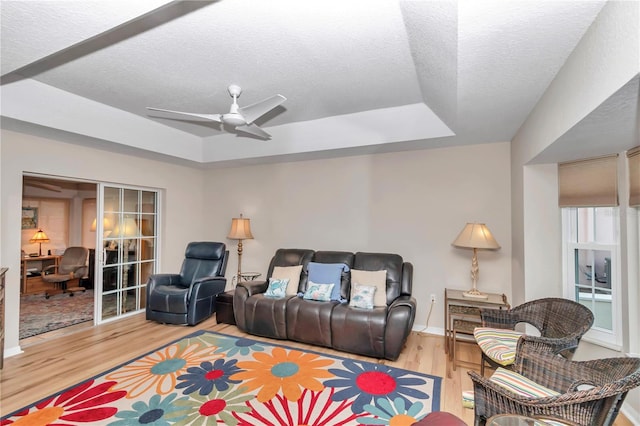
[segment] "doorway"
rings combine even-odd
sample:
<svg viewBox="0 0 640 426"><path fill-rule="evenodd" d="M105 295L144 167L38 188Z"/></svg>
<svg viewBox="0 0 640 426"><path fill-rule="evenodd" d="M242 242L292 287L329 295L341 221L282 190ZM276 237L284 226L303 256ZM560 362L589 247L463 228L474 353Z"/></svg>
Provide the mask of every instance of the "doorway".
<svg viewBox="0 0 640 426"><path fill-rule="evenodd" d="M88 267L84 274L68 284L85 289L74 293L63 292L63 286L50 283L43 279L43 273L55 272L55 267L67 247L78 246L94 249L96 238L90 227L91 220L96 216L95 202L97 191L97 183L48 176L23 174L22 198L21 250L19 338L22 344L39 341L52 335L61 334L61 330L72 327L89 326L93 324L95 307L94 284L88 277ZM86 204L93 200L93 209L87 210Z"/></svg>
<svg viewBox="0 0 640 426"><path fill-rule="evenodd" d="M152 189L76 180L70 178L25 174L23 178L23 234L22 238L23 264L21 279L30 285L23 286L29 291L21 291L20 338L33 340L36 335L45 337L55 330L88 326L143 311L146 304L146 280L157 270L158 224L159 193ZM40 277L48 265L43 258L59 259L66 247L81 246L89 249L86 274L80 280L83 292L57 294L48 298L44 296L47 286ZM33 234L42 229L47 239L34 244ZM43 327L33 327L38 321Z"/></svg>

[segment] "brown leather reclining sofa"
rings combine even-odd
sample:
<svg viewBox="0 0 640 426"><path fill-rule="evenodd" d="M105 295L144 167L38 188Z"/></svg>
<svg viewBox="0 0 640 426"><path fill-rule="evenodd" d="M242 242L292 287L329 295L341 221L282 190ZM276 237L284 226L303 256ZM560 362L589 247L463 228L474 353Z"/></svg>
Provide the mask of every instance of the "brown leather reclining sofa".
<svg viewBox="0 0 640 426"><path fill-rule="evenodd" d="M317 251L301 249L278 249L271 261L266 280L242 282L237 285L234 296L234 310L237 327L248 333L271 338L292 340L362 355L391 360L397 359L413 326L417 301L411 296L413 266L396 254L331 251ZM350 306L348 301L351 290L351 271L342 273L340 287L342 301L324 301L308 300L298 296L291 296L275 299L264 295L275 267L302 265L298 291L303 294L307 288L308 276L307 266L309 262L324 263L344 263L352 270L377 271L386 270L386 306L364 309Z"/></svg>

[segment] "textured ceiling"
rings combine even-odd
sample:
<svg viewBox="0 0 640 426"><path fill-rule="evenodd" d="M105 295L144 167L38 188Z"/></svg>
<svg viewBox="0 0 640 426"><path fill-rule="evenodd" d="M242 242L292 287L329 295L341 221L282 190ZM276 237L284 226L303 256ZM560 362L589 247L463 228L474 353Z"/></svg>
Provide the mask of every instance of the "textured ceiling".
<svg viewBox="0 0 640 426"><path fill-rule="evenodd" d="M471 1L314 0L302 1L227 0L190 2L146 1L1 1L2 110L4 127L30 124L59 130L61 134L85 135L89 144L99 140L114 149L126 147L198 163L218 163L240 160L264 161L289 155L387 151L408 146L426 147L445 140L448 145L510 141L601 9L605 1ZM244 88L238 104L250 104L280 92L288 101L255 122L274 136L268 141L225 131L220 124L169 119L161 114L148 114L146 106L202 113L227 113L231 101L226 88L232 82Z"/></svg>

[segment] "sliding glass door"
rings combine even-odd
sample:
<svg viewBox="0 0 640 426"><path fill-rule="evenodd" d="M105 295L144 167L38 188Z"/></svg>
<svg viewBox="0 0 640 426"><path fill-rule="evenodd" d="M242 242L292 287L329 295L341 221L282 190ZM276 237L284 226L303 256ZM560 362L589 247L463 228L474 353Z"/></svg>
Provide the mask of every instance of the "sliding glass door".
<svg viewBox="0 0 640 426"><path fill-rule="evenodd" d="M102 221L98 221L97 233L98 237L96 253L98 268L96 288L98 296L96 302L95 317L98 323L140 311L146 307L146 284L148 277L157 271L158 213L159 195L157 191L140 188L99 184L98 211Z"/></svg>

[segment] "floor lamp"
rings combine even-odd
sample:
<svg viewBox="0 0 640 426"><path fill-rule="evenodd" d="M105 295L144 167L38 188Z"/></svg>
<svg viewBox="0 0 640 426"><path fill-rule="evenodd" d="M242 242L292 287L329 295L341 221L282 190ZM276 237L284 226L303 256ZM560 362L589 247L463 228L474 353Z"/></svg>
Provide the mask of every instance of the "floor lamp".
<svg viewBox="0 0 640 426"><path fill-rule="evenodd" d="M238 265L236 283L239 283L241 279L241 260L243 249L242 240L247 239L252 239L254 238L251 232L250 225L250 219L243 218L241 213L239 218L233 218L230 231L227 237L229 239L238 240Z"/></svg>
<svg viewBox="0 0 640 426"><path fill-rule="evenodd" d="M456 239L451 245L461 248L472 248L473 252L471 272L472 284L472 289L462 293L464 297L483 299L489 298L487 294L480 292L477 288L477 283L479 272L477 253L477 249L499 249L500 246L484 223L467 223Z"/></svg>

